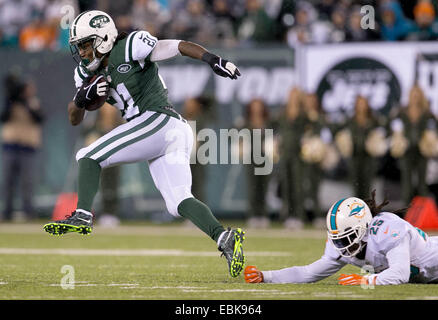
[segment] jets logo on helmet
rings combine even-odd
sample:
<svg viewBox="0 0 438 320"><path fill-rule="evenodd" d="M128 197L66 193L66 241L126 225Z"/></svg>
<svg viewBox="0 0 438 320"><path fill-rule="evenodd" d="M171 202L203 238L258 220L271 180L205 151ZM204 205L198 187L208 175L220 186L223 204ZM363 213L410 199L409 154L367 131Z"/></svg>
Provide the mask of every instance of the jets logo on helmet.
<svg viewBox="0 0 438 320"><path fill-rule="evenodd" d="M327 233L329 238L341 256L348 257L354 256L360 252L364 245L364 238L366 234L368 226L372 218L370 210L366 203L361 199L354 197L349 197L351 198L341 199L332 205L327 214Z"/></svg>
<svg viewBox="0 0 438 320"><path fill-rule="evenodd" d="M118 34L115 24L111 17L103 11L95 10L86 11L78 15L74 20L70 28L70 37L69 39L70 47L73 57L78 64L82 64L89 71L95 71L99 67L102 60L112 49ZM87 42L91 43L93 51L93 61L82 60L79 54L79 47Z"/></svg>
<svg viewBox="0 0 438 320"><path fill-rule="evenodd" d="M103 15L100 15L96 16L90 20L89 25L94 28L101 28L105 25L110 22L110 18L109 20L108 16Z"/></svg>

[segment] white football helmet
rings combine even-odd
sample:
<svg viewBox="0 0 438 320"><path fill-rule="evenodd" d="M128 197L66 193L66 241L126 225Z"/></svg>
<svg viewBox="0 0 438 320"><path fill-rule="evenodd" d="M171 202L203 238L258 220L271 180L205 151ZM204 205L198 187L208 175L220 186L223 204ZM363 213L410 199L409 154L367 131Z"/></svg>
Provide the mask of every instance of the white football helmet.
<svg viewBox="0 0 438 320"><path fill-rule="evenodd" d="M329 210L326 218L328 238L330 239L341 256L348 257L353 257L361 251L364 245L364 241L363 240L367 232L368 226L372 219L372 214L367 204L361 199L354 197L349 197L351 198L342 199L333 204Z"/></svg>
<svg viewBox="0 0 438 320"><path fill-rule="evenodd" d="M96 10L92 10L90 11L86 11L78 15L71 24L69 38L70 47L74 60L79 63L82 62L85 67L90 71L96 71L105 55L111 51L118 34L114 21L109 15L102 11ZM94 56L93 61L82 61L82 60L79 55L79 46L87 41L92 41L93 52ZM96 51L103 55L101 58L96 56Z"/></svg>

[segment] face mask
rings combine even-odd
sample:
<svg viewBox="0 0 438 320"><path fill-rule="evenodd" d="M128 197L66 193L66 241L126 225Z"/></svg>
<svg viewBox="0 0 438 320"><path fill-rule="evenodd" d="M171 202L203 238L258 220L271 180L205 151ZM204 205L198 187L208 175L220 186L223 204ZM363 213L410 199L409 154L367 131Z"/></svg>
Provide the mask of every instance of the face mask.
<svg viewBox="0 0 438 320"><path fill-rule="evenodd" d="M73 58L78 64L82 64L88 71L92 72L96 71L99 67L105 55L101 57L100 58L96 57L96 49L98 45L95 40L92 45L93 47L93 60L87 59L88 58L82 59L80 56L79 52L79 48L80 44L72 44L71 43L70 48ZM102 41L101 37L98 40ZM86 39L82 42L87 41Z"/></svg>
<svg viewBox="0 0 438 320"><path fill-rule="evenodd" d="M101 63L102 59L103 61L104 56L103 56L100 58L95 57L94 60L90 62L85 64L86 69L92 72L96 71L99 67ZM86 60L88 61L88 59L83 59Z"/></svg>

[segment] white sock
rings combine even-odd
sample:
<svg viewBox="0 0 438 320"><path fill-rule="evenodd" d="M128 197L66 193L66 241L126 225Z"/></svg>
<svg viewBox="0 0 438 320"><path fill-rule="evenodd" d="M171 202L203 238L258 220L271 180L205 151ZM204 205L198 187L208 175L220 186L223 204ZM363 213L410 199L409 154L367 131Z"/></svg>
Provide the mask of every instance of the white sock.
<svg viewBox="0 0 438 320"><path fill-rule="evenodd" d="M218 239L217 244L219 246L221 240L227 231L225 231L221 233Z"/></svg>
<svg viewBox="0 0 438 320"><path fill-rule="evenodd" d="M83 213L88 215L93 216L92 213L82 209L76 209L76 212Z"/></svg>

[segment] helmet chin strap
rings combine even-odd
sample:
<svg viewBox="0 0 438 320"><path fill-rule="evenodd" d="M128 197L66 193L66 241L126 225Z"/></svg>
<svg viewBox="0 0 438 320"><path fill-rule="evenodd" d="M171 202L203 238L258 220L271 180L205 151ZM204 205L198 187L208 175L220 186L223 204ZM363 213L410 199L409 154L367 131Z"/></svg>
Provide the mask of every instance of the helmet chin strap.
<svg viewBox="0 0 438 320"><path fill-rule="evenodd" d="M103 57L101 58L97 58L97 57L93 59L86 67L89 71L93 72L97 70L100 65L101 61L102 61Z"/></svg>
<svg viewBox="0 0 438 320"><path fill-rule="evenodd" d="M87 65L86 66L87 69L92 72L96 71L99 67L102 61L106 55L107 54L103 54L100 58L98 57L96 57L96 52L94 49L93 54L94 59Z"/></svg>

